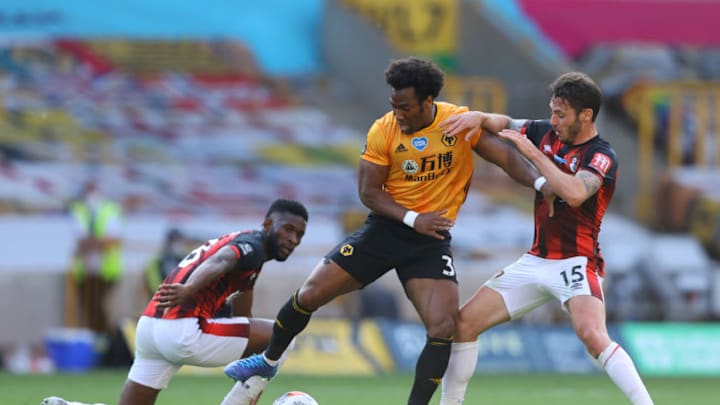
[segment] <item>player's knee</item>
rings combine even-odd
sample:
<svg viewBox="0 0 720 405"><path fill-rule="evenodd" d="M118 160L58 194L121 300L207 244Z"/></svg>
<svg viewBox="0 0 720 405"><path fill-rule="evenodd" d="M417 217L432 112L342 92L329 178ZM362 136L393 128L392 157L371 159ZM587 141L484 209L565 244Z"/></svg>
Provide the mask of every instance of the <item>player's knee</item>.
<svg viewBox="0 0 720 405"><path fill-rule="evenodd" d="M602 328L593 327L588 325L577 328L577 336L584 344L589 353L595 357L597 357L607 345L610 340L609 338Z"/></svg>
<svg viewBox="0 0 720 405"><path fill-rule="evenodd" d="M437 321L432 322L427 325L427 336L435 338L448 339L454 337L456 332L456 321L454 317L449 316L442 318L435 320Z"/></svg>
<svg viewBox="0 0 720 405"><path fill-rule="evenodd" d="M297 303L305 310L309 312L313 312L326 303L329 299L320 287L314 284L305 284L297 291Z"/></svg>
<svg viewBox="0 0 720 405"><path fill-rule="evenodd" d="M455 339L457 341L464 342L476 339L481 332L476 330L476 325L469 319L464 319L461 317L456 324L455 330L456 328Z"/></svg>

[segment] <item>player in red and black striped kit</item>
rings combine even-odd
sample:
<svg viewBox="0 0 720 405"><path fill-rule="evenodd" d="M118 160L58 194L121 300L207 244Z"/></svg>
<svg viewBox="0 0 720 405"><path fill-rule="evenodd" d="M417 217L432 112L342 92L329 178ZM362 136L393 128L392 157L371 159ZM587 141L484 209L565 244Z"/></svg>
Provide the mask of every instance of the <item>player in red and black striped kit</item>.
<svg viewBox="0 0 720 405"><path fill-rule="evenodd" d="M602 98L600 88L585 74L574 72L560 75L551 85L550 120L515 120L505 115L473 112L453 116L443 123L446 134L471 136L480 130L496 133L515 144L522 154L532 162L541 174L535 181L535 234L532 249L515 262L500 271L483 285L461 308L456 337L448 367L443 382L441 405L462 404L469 380L475 371L478 353L478 336L491 327L519 317L551 300L558 299L568 313L575 331L590 353L633 404L652 405L651 399L629 355L609 337L606 326L603 291L604 263L598 242L601 222L615 189L618 171L617 158L609 143L598 134L595 124ZM557 197L547 198L547 187L551 187Z"/></svg>
<svg viewBox="0 0 720 405"><path fill-rule="evenodd" d="M604 277L604 262L600 252L598 240L602 219L614 193L618 169L615 153L608 142L599 136L594 137L585 143L569 146L561 140L548 120L529 121L522 126L520 131L564 173L574 176L581 170L595 174L604 183L597 192L589 196L581 205L575 207L558 198L553 205L556 215L550 218L548 205L539 192L535 195L535 235L530 254L547 259L560 259L577 256L588 257L589 265L598 276Z"/></svg>
<svg viewBox="0 0 720 405"><path fill-rule="evenodd" d="M224 365L237 358L265 350L272 332L273 320L252 318L253 287L264 263L270 260L285 261L300 243L305 232L308 216L306 208L300 202L280 199L271 205L259 230L231 233L209 241L190 252L167 277L155 293L138 322L135 345L135 358L119 401L120 405L153 405L158 395L182 365L213 367ZM227 300L232 306L232 316L228 318L212 318L225 305ZM232 398L237 386L230 391L223 404L240 403L241 399Z"/></svg>

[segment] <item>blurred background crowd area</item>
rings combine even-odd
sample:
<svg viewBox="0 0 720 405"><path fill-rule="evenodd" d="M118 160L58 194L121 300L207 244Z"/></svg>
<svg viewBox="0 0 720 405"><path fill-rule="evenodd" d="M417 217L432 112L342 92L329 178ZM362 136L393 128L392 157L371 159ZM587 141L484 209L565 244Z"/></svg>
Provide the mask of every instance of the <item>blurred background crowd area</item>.
<svg viewBox="0 0 720 405"><path fill-rule="evenodd" d="M720 30L712 19L720 13L720 1L680 0L324 0L244 2L129 1L111 7L86 0L70 2L4 0L0 6L0 288L3 325L0 343L37 339L50 327L62 326L74 318L67 305L69 271L75 242L68 207L89 181L122 207L122 276L107 305L114 320L137 315L147 302L146 271L163 247L166 234L179 231L194 243L226 232L258 227L271 200L282 197L301 200L311 211L306 239L286 264L269 263L257 285L255 315L271 317L327 250L359 225L366 212L356 196L356 166L368 126L390 108L383 70L391 59L408 55L429 56L448 72L441 99L518 118L548 118L548 83L561 72L580 69L595 78L606 94L599 120L600 133L617 149L621 167L617 193L602 228L601 242L607 265L606 291L609 320L704 321L720 319L720 55ZM463 300L487 278L529 248L532 240L531 191L517 187L505 174L478 159L471 194L453 231ZM349 297L320 311L327 316L348 316L362 311L362 302ZM554 307L528 318L529 322L553 322L563 318ZM382 278L377 287L399 297L402 289L391 275ZM398 317L412 319L412 310L400 296Z"/></svg>

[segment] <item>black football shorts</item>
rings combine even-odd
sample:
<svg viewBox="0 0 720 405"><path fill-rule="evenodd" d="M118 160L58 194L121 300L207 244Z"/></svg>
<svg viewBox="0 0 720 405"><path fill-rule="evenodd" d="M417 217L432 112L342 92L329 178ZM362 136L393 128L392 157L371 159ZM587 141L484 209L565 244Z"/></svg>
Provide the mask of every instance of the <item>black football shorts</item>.
<svg viewBox="0 0 720 405"><path fill-rule="evenodd" d="M335 262L363 285L369 284L392 269L396 269L397 274L403 285L410 279L415 278L444 279L457 281L450 245L451 235L446 233L444 241L420 234L402 223L371 213L361 229L349 236L326 255L326 258Z"/></svg>

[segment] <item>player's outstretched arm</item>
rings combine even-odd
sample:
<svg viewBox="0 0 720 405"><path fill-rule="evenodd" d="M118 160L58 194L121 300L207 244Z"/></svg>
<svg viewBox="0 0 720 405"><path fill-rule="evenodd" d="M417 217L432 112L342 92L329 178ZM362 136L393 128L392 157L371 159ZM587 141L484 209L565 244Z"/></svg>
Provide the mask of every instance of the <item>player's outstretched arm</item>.
<svg viewBox="0 0 720 405"><path fill-rule="evenodd" d="M511 122L511 118L505 115L499 114L489 113L478 111L470 111L453 115L439 124L444 134L450 136L459 136L465 133L465 140L469 140L479 131L484 130L489 132L496 133L508 126L509 122Z"/></svg>
<svg viewBox="0 0 720 405"><path fill-rule="evenodd" d="M517 182L528 187L533 187L535 181L540 175L538 171L517 149L512 143L505 141L496 134L485 131L476 144L474 150L479 156L503 169L507 174Z"/></svg>
<svg viewBox="0 0 720 405"><path fill-rule="evenodd" d="M571 206L575 207L579 206L599 189L601 182L598 176L586 170L581 170L575 175L568 174L563 172L528 139L525 135L513 130L508 129L499 132L499 136L513 142L521 153L533 163L551 186L555 194Z"/></svg>

